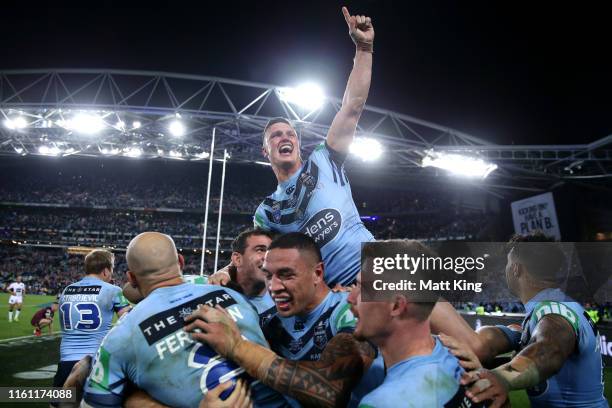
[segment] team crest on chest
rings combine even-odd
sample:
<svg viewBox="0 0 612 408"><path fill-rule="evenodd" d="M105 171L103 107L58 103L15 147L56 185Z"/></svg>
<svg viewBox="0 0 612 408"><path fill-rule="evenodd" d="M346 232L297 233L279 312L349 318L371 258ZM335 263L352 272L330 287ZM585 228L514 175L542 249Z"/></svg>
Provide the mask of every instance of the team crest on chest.
<svg viewBox="0 0 612 408"><path fill-rule="evenodd" d="M326 327L327 319L319 322L315 327L313 333L313 342L315 346L319 349L324 349L328 341L327 332Z"/></svg>
<svg viewBox="0 0 612 408"><path fill-rule="evenodd" d="M297 338L299 339L293 339L289 344L288 348L290 352L294 354L298 352L303 349L303 342L301 338Z"/></svg>
<svg viewBox="0 0 612 408"><path fill-rule="evenodd" d="M300 175L300 178L304 186L311 189L315 187L316 182L315 177L308 173L304 173Z"/></svg>
<svg viewBox="0 0 612 408"><path fill-rule="evenodd" d="M272 209L273 219L275 223L279 223L281 219L281 204L279 201L275 201L271 208Z"/></svg>

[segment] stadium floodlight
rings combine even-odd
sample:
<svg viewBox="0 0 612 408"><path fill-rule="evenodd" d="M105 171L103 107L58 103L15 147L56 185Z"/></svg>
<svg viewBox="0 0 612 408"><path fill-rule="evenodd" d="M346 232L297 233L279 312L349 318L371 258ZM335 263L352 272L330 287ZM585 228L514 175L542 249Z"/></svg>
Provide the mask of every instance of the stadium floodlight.
<svg viewBox="0 0 612 408"><path fill-rule="evenodd" d="M84 134L93 134L97 133L103 129L105 125L101 117L97 116L96 114L86 113L79 113L72 118L68 120L63 122L63 126L73 131Z"/></svg>
<svg viewBox="0 0 612 408"><path fill-rule="evenodd" d="M466 177L479 178L485 178L498 167L496 164L488 163L479 158L455 154L439 152L435 152L432 150L427 150L422 160L422 167L428 167L430 166L440 168L449 171L454 174Z"/></svg>
<svg viewBox="0 0 612 408"><path fill-rule="evenodd" d="M170 124L169 126L169 130L172 135L176 137L180 137L184 135L185 133L185 126L178 120L173 120Z"/></svg>
<svg viewBox="0 0 612 408"><path fill-rule="evenodd" d="M61 149L60 149L56 146L48 147L50 146L41 145L38 150L40 154L47 155L56 156L60 154L61 153Z"/></svg>
<svg viewBox="0 0 612 408"><path fill-rule="evenodd" d="M123 120L118 120L115 126L118 130L125 130L125 122L121 121Z"/></svg>
<svg viewBox="0 0 612 408"><path fill-rule="evenodd" d="M205 159L211 156L210 155L208 152L202 152L194 155L196 158L201 159Z"/></svg>
<svg viewBox="0 0 612 408"><path fill-rule="evenodd" d="M133 121L132 126L133 129L137 129L141 127L141 122L139 121Z"/></svg>
<svg viewBox="0 0 612 408"><path fill-rule="evenodd" d="M20 147L15 147L14 149L16 153L21 154L23 153L24 149Z"/></svg>
<svg viewBox="0 0 612 408"><path fill-rule="evenodd" d="M364 137L355 138L351 145L349 151L356 156L360 158L364 161L374 161L380 158L382 154L383 149L381 144L375 139Z"/></svg>
<svg viewBox="0 0 612 408"><path fill-rule="evenodd" d="M157 150L158 155L160 155L160 156L164 154L164 150L160 149Z"/></svg>
<svg viewBox="0 0 612 408"><path fill-rule="evenodd" d="M28 123L26 119L22 116L18 116L12 119L6 119L4 122L5 127L11 130L20 129L22 129L28 126Z"/></svg>
<svg viewBox="0 0 612 408"><path fill-rule="evenodd" d="M182 158L182 153L177 151L170 151L169 154L170 157L175 158Z"/></svg>
<svg viewBox="0 0 612 408"><path fill-rule="evenodd" d="M316 84L312 83L306 83L294 88L288 87L278 88L279 96L282 101L294 104L310 110L314 110L319 108L325 100L325 97L322 88Z"/></svg>
<svg viewBox="0 0 612 408"><path fill-rule="evenodd" d="M129 157L133 157L136 158L141 156L143 152L141 151L143 150L137 147L133 147L131 148L125 148L124 151L124 155Z"/></svg>
<svg viewBox="0 0 612 408"><path fill-rule="evenodd" d="M119 149L115 148L110 149L104 148L100 151L105 155L115 155L119 153L120 152Z"/></svg>

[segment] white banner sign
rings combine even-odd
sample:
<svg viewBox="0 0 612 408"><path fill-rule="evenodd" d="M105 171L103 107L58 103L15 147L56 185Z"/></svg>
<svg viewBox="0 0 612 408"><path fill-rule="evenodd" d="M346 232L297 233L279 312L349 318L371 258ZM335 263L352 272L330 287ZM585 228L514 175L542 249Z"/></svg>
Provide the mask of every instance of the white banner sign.
<svg viewBox="0 0 612 408"><path fill-rule="evenodd" d="M515 232L518 234L528 234L536 230L542 230L546 235L554 237L558 240L561 240L561 236L558 222L552 193L547 193L512 202L511 206Z"/></svg>

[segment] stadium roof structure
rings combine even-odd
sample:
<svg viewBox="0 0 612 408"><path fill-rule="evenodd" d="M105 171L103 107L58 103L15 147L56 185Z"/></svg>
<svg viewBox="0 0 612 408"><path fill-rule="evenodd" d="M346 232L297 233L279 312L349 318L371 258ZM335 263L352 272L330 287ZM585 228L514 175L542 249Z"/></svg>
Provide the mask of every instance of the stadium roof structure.
<svg viewBox="0 0 612 408"><path fill-rule="evenodd" d="M94 69L33 69L0 71L0 138L0 155L48 155L63 156L165 158L179 160L207 161L213 128L216 128L215 158L221 158L223 149L227 149L233 161L261 162L262 129L271 117L282 116L293 120L301 138L302 148L307 151L322 142L342 101L328 96L320 107L306 110L282 97L283 88L278 86L216 77L159 72ZM357 159L348 160L347 166L354 172L381 172L393 179L421 179L431 177L447 180L446 173L440 170L422 167L422 158L430 151L470 155L499 166L487 179L468 182L499 197L518 191L545 191L569 180L595 182L612 178L612 134L589 144L571 145L498 145L453 129L404 114L367 105L357 128L357 137L373 138L382 144L384 159L364 165Z"/></svg>

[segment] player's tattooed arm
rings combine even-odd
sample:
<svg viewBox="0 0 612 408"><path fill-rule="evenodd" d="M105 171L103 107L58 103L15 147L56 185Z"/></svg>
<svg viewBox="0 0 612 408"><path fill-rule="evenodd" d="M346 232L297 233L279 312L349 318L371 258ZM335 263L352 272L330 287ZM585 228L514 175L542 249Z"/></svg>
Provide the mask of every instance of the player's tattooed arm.
<svg viewBox="0 0 612 408"><path fill-rule="evenodd" d="M367 343L357 341L352 334L340 333L330 340L323 352L319 361L293 361L282 358L269 349L243 339L236 325L230 316L222 308L216 309L202 307L186 320L190 323L184 328L191 332L194 339L208 343L221 355L234 361L240 365L251 375L277 391L295 398L304 406L332 407L346 405L351 391L371 364L375 356L375 350ZM202 329L201 333L193 332L196 328Z"/></svg>
<svg viewBox="0 0 612 408"><path fill-rule="evenodd" d="M510 362L499 367L495 372L502 376L508 381L509 389L519 389L531 387L556 374L562 367L566 360L575 350L576 340L576 335L569 322L559 315L550 314L543 317L538 323L528 345Z"/></svg>
<svg viewBox="0 0 612 408"><path fill-rule="evenodd" d="M529 388L534 386L554 375L561 369L566 360L574 352L576 341L576 336L572 327L564 318L558 315L551 314L543 317L537 325L529 343L522 351L509 362L491 371L481 370L464 376L462 383L470 383L476 381L468 390L466 394L475 402L489 400L493 401L493 406L497 406L505 402L509 391Z"/></svg>
<svg viewBox="0 0 612 408"><path fill-rule="evenodd" d="M292 361L276 356L268 367L260 367L257 374L264 383L284 394L292 396L300 401L304 406L345 406L352 390L358 382L366 369L370 366L375 356L375 350L367 343L357 341L352 334L342 333L332 338L324 350L319 361Z"/></svg>

